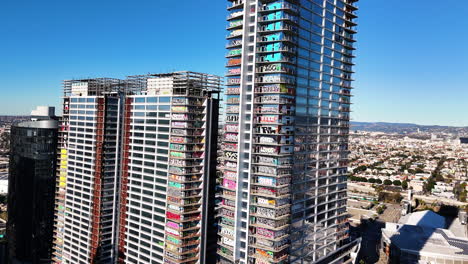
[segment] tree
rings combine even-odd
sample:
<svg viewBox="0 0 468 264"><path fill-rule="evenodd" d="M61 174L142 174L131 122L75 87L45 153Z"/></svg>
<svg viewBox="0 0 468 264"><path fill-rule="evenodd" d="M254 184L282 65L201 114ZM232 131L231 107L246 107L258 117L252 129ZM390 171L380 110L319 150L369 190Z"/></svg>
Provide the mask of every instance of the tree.
<svg viewBox="0 0 468 264"><path fill-rule="evenodd" d="M382 184L382 180L378 179L377 178L375 183L380 184Z"/></svg>
<svg viewBox="0 0 468 264"><path fill-rule="evenodd" d="M376 183L376 179L372 178L371 178L367 181L370 183Z"/></svg>
<svg viewBox="0 0 468 264"><path fill-rule="evenodd" d="M454 195L456 196L458 200L462 202L466 202L468 193L466 190L466 183L460 183L462 184L456 183L453 190Z"/></svg>
<svg viewBox="0 0 468 264"><path fill-rule="evenodd" d="M408 183L405 179L401 184L402 188L406 190L408 187Z"/></svg>
<svg viewBox="0 0 468 264"><path fill-rule="evenodd" d="M362 165L358 167L353 170L354 175L355 174L358 173L362 171L366 171L367 170L367 166L363 165Z"/></svg>
<svg viewBox="0 0 468 264"><path fill-rule="evenodd" d="M377 208L376 207L376 212L379 214L381 214L385 211L386 207L383 203L382 205Z"/></svg>
<svg viewBox="0 0 468 264"><path fill-rule="evenodd" d="M424 190L426 193L430 193L431 191L434 187L436 182L435 181L433 177L430 177L424 185Z"/></svg>
<svg viewBox="0 0 468 264"><path fill-rule="evenodd" d="M394 180L393 183L393 185L397 186L401 186L401 184L402 184L400 180Z"/></svg>
<svg viewBox="0 0 468 264"><path fill-rule="evenodd" d="M443 176L439 173L435 176L436 181L443 182L445 180Z"/></svg>
<svg viewBox="0 0 468 264"><path fill-rule="evenodd" d="M424 173L424 170L422 168L418 167L419 168L416 168L415 172L416 174L420 173Z"/></svg>
<svg viewBox="0 0 468 264"><path fill-rule="evenodd" d="M386 185L392 185L392 181L387 179L385 180L384 180L383 184Z"/></svg>
<svg viewBox="0 0 468 264"><path fill-rule="evenodd" d="M466 202L467 200L467 191L465 190L461 193L460 193L459 197L459 201L462 202Z"/></svg>

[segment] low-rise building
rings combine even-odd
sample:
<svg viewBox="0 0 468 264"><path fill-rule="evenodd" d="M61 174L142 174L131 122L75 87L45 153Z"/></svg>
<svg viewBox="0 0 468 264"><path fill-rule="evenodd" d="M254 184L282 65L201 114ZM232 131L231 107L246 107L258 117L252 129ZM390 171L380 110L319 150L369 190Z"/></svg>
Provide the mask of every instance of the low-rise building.
<svg viewBox="0 0 468 264"><path fill-rule="evenodd" d="M413 189L414 192L422 192L424 187L424 181L420 180L411 180L409 183L409 187Z"/></svg>
<svg viewBox="0 0 468 264"><path fill-rule="evenodd" d="M402 218L398 224L394 223L386 223L386 227L382 229L382 234L381 247L387 259L387 263L396 264L431 263L457 263L464 264L468 263L468 239L465 234L459 234L455 235L451 230L446 229L446 221L443 217L431 211L424 211L407 215Z"/></svg>
<svg viewBox="0 0 468 264"><path fill-rule="evenodd" d="M450 184L442 182L437 182L433 189L431 190L432 194L438 197L442 197L451 199L455 199L455 194L453 193L454 187Z"/></svg>

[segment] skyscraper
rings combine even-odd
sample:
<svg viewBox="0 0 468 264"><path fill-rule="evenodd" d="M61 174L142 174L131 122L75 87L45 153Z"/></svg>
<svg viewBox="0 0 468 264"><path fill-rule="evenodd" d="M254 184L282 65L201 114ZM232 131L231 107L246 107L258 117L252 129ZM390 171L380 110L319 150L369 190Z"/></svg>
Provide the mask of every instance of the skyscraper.
<svg viewBox="0 0 468 264"><path fill-rule="evenodd" d="M22 122L12 126L11 131L10 164L8 200L8 214L7 231L9 263L50 263L52 246L53 214L55 187L55 178L57 137L58 123L55 119L54 107L38 107L32 114L31 120Z"/></svg>
<svg viewBox="0 0 468 264"><path fill-rule="evenodd" d="M206 252L210 245L216 245L215 218L207 212L215 207L216 141L219 102L218 95L221 83L221 77L193 72L175 72L175 73L132 76L125 80L103 78L65 81L63 115L60 128L60 167L57 171L57 194L54 251L54 263L209 263L216 258L214 250Z"/></svg>
<svg viewBox="0 0 468 264"><path fill-rule="evenodd" d="M115 246L117 239L118 199L120 168L120 151L121 115L124 92L123 81L116 79L99 78L64 81L63 115L60 121L60 131L59 144L60 154L57 172L54 241L54 263L111 263L115 258Z"/></svg>
<svg viewBox="0 0 468 264"><path fill-rule="evenodd" d="M219 236L218 247L219 263L337 263L349 261L349 249L356 243L350 243L348 236L346 205L346 187L349 121L353 48L355 29L355 0L230 0L228 20L227 87L223 172L220 180L222 189L219 210Z"/></svg>
<svg viewBox="0 0 468 264"><path fill-rule="evenodd" d="M216 232L214 216L214 204L216 165L216 137L218 126L219 93L221 81L220 77L194 72L178 72L166 74L154 74L128 77L129 93L126 98L123 137L123 164L119 243L120 263L213 263L215 258L215 248L211 251L207 251L208 246L216 244Z"/></svg>

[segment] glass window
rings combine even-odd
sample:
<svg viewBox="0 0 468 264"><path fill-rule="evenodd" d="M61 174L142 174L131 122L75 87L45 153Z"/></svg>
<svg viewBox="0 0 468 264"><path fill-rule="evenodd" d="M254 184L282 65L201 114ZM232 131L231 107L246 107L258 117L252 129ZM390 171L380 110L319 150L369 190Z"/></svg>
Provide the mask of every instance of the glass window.
<svg viewBox="0 0 468 264"><path fill-rule="evenodd" d="M160 103L169 103L170 101L170 97L160 97L159 100Z"/></svg>

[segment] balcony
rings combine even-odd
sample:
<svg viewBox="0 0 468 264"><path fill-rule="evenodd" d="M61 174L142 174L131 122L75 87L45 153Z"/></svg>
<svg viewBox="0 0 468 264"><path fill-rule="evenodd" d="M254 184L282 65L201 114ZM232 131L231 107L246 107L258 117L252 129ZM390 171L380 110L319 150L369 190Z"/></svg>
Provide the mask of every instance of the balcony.
<svg viewBox="0 0 468 264"><path fill-rule="evenodd" d="M170 260L173 263L196 263L197 260L198 262L198 255L194 256L184 257L177 258L177 256L171 255L167 255L171 253L167 252L166 251L165 258ZM165 263L167 263L166 260Z"/></svg>
<svg viewBox="0 0 468 264"><path fill-rule="evenodd" d="M344 30L346 30L346 31L351 33L352 34L356 34L357 32L355 28L356 27L345 27Z"/></svg>
<svg viewBox="0 0 468 264"><path fill-rule="evenodd" d="M270 187L272 188L257 186L253 186L251 189L251 194L261 196L272 198L285 198L290 197L290 188L289 186L282 188L276 188Z"/></svg>
<svg viewBox="0 0 468 264"><path fill-rule="evenodd" d="M277 220L275 219L263 217L256 217L255 221L251 221L250 225L256 227L264 228L272 230L277 230L284 229L290 226L289 223L289 219L285 218Z"/></svg>
<svg viewBox="0 0 468 264"><path fill-rule="evenodd" d="M168 191L168 195L180 198L197 198L201 197L201 189L189 190L186 191L175 188L168 188L167 193Z"/></svg>
<svg viewBox="0 0 468 264"><path fill-rule="evenodd" d="M266 240L261 239L257 239L256 243L249 245L255 248L261 249L274 252L280 252L288 248L290 245L287 241L287 240L280 241L278 242L274 242Z"/></svg>
<svg viewBox="0 0 468 264"><path fill-rule="evenodd" d="M243 8L244 4L244 0L234 0L236 1L232 1L231 5L227 7L227 10L230 10Z"/></svg>
<svg viewBox="0 0 468 264"><path fill-rule="evenodd" d="M233 211L229 209L225 208L219 208L221 209L217 212L219 212L217 216L219 217L223 217L234 220L235 219L235 215Z"/></svg>
<svg viewBox="0 0 468 264"><path fill-rule="evenodd" d="M345 3L346 5L345 10L344 8L345 12L352 13L353 13L353 12L358 10L358 7L355 6L351 4L353 3ZM353 2L355 2L354 0Z"/></svg>
<svg viewBox="0 0 468 264"><path fill-rule="evenodd" d="M200 244L200 240L196 239L195 240L191 239L179 238L175 239L179 241L176 243L176 242L166 238L165 242L169 244L174 245L180 247L184 247L188 246L199 245ZM181 242L180 241L184 241L182 240L187 240L189 241ZM168 234L168 236L173 236L170 234Z"/></svg>
<svg viewBox="0 0 468 264"><path fill-rule="evenodd" d="M236 18L240 18L243 17L244 11L238 11L234 12L228 15L227 18L228 21L232 20Z"/></svg>
<svg viewBox="0 0 468 264"><path fill-rule="evenodd" d="M283 21L292 22L296 24L298 23L298 18L297 16L293 16L288 14L283 13L278 16L278 15L273 14L261 16L258 19L259 23L267 23L278 22Z"/></svg>
<svg viewBox="0 0 468 264"><path fill-rule="evenodd" d="M232 49L234 50L230 50L226 55L227 58L234 57L238 57L242 56L242 49Z"/></svg>
<svg viewBox="0 0 468 264"><path fill-rule="evenodd" d="M280 32L287 31L288 33L292 33L297 34L298 32L298 28L294 26L289 25L284 23L280 23L282 24L278 26L270 26L268 25L259 27L257 32L260 33L267 33Z"/></svg>
<svg viewBox="0 0 468 264"><path fill-rule="evenodd" d="M241 59L231 59L228 61L228 65L227 63L226 67L230 67L237 66L241 65L242 61Z"/></svg>
<svg viewBox="0 0 468 264"><path fill-rule="evenodd" d="M242 46L242 40L231 40L226 46L226 48L233 48L237 47Z"/></svg>
<svg viewBox="0 0 468 264"><path fill-rule="evenodd" d="M235 199L237 198L235 194L236 193L230 190L223 190L222 194L221 192L221 197L224 197L228 199Z"/></svg>
<svg viewBox="0 0 468 264"><path fill-rule="evenodd" d="M277 34L273 34L266 36L260 36L257 42L260 43L265 43L284 42L288 42L292 44L296 44L297 46L297 38L293 36L291 36L281 33L275 33Z"/></svg>
<svg viewBox="0 0 468 264"><path fill-rule="evenodd" d="M297 60L296 57L292 56L285 56L280 53L274 53L264 56L259 56L256 58L256 62L259 64L274 63L282 63L295 64Z"/></svg>
<svg viewBox="0 0 468 264"><path fill-rule="evenodd" d="M227 259L232 261L233 263L234 261L234 255L232 251L228 249L221 246L219 249L218 247L217 254Z"/></svg>
<svg viewBox="0 0 468 264"><path fill-rule="evenodd" d="M194 254L199 252L199 250L198 246L194 247L193 246L187 247L188 246L182 247L172 248L172 246L170 247L166 247L166 251L170 251L171 253L175 255L182 256L189 254Z"/></svg>
<svg viewBox="0 0 468 264"><path fill-rule="evenodd" d="M243 30L239 29L233 31L225 38L230 39L242 36L243 32Z"/></svg>
<svg viewBox="0 0 468 264"><path fill-rule="evenodd" d="M170 217L169 215L168 220L180 223L182 222L186 222L197 221L201 219L200 213L193 216L190 216L178 215L179 218L177 219L172 216L177 215L177 214L172 213L168 211L167 213L166 211L166 215L170 214ZM191 237L184 236L183 238L186 239Z"/></svg>
<svg viewBox="0 0 468 264"><path fill-rule="evenodd" d="M271 183L258 181L256 182L252 182L251 185L256 186L264 187L277 188L282 188L286 187L290 185L289 183ZM290 181L290 178L289 179Z"/></svg>
<svg viewBox="0 0 468 264"><path fill-rule="evenodd" d="M280 204L273 198L268 199L270 200L264 199L266 198L253 197L254 200L257 200L257 202L253 202L252 200L251 205L259 207L267 208L272 209L280 209L288 207L291 205L283 202L290 199L286 198L283 198L282 204ZM262 200L266 200L271 204L260 203L258 202L260 199Z"/></svg>
<svg viewBox="0 0 468 264"><path fill-rule="evenodd" d="M288 3L282 2L284 3L279 2L281 3L274 3L263 5L263 6L259 8L259 13L261 14L269 12L282 10L295 13L298 13L299 11L297 7L297 6Z"/></svg>
<svg viewBox="0 0 468 264"><path fill-rule="evenodd" d="M289 233L287 229L284 229L276 231L271 230L263 228L250 228L250 235L256 237L257 239L264 240L268 240L271 242L278 242L280 243L285 240L289 237Z"/></svg>
<svg viewBox="0 0 468 264"><path fill-rule="evenodd" d="M241 29L243 26L243 20L232 20L234 21L230 21L229 25L227 26L227 30Z"/></svg>
<svg viewBox="0 0 468 264"><path fill-rule="evenodd" d="M217 242L218 246L223 247L227 249L232 251L234 250L233 246L226 244L222 242L222 238L221 240L220 238ZM221 236L221 238L225 237L223 236ZM227 238L228 239L232 240L233 239Z"/></svg>

